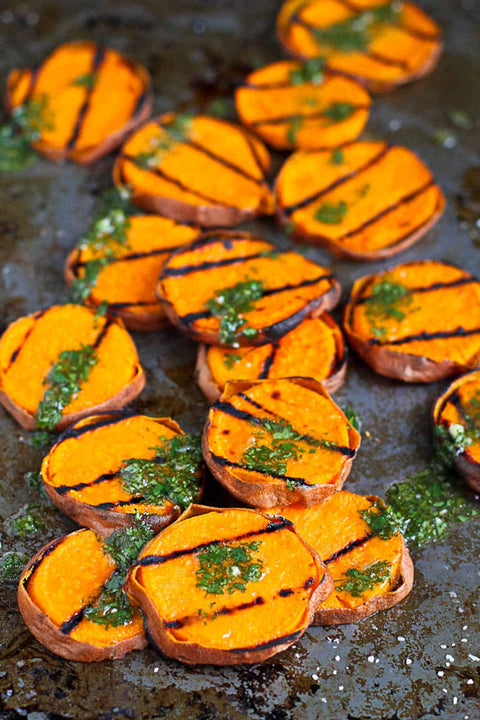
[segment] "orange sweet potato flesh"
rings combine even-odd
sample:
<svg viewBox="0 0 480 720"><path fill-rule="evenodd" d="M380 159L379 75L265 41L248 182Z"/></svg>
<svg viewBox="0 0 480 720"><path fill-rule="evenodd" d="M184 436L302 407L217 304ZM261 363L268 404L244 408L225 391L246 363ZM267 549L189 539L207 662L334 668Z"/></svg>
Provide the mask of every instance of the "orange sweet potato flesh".
<svg viewBox="0 0 480 720"><path fill-rule="evenodd" d="M419 382L429 382L474 369L480 364L480 282L469 273L452 265L434 260L425 260L402 264L378 274L361 278L355 282L344 316L344 329L349 342L356 352L380 374L406 381ZM369 299L376 284L386 281L395 284L401 284L407 291L407 301L397 307L404 316L402 320L392 317L377 319L369 314ZM381 325L385 332L381 337L375 335L375 324Z"/></svg>
<svg viewBox="0 0 480 720"><path fill-rule="evenodd" d="M474 490L478 492L480 488L480 441L478 437L478 429L480 425L480 372L476 371L461 377L453 382L446 391L437 401L434 406L433 417L435 424L449 429L451 425L459 425L464 427L468 433L468 437L471 441L460 454L456 455L454 461L456 468Z"/></svg>
<svg viewBox="0 0 480 720"><path fill-rule="evenodd" d="M237 111L243 123L270 145L280 149L298 148L308 150L337 147L354 140L360 135L368 119L371 100L365 89L355 81L327 72L323 81L291 82L292 73L301 71L302 64L294 61L281 61L255 71L247 77L244 84L236 91L235 98ZM352 114L344 120L334 120L324 113L339 103L352 105Z"/></svg>
<svg viewBox="0 0 480 720"><path fill-rule="evenodd" d="M249 505L260 508L269 508L281 503L288 504L299 502L308 505L317 503L341 488L350 471L352 461L360 444L360 436L349 424L345 416L320 383L310 378L285 378L272 380L229 382L221 398L210 409L203 437L204 457L213 475L237 498ZM254 446L274 447L273 431L265 424L269 421L288 423L297 435L286 439L298 449L298 456L283 458L284 468L278 467L278 462L256 469L249 469L244 454Z"/></svg>
<svg viewBox="0 0 480 720"><path fill-rule="evenodd" d="M134 203L147 210L160 213L179 221L191 222L204 227L231 226L260 215L273 214L273 197L265 179L265 173L270 163L269 155L263 143L248 131L236 124L206 116L192 117L183 139L172 143L169 148L160 152L149 167L142 166L138 156L142 153L151 153L155 143L168 140L169 128L175 121L175 114L169 113L147 123L131 136L123 146L114 168L114 180L117 185L129 185L132 189Z"/></svg>
<svg viewBox="0 0 480 720"><path fill-rule="evenodd" d="M7 107L9 111L31 100L42 100L46 102L45 119L49 121L42 130L40 139L33 144L36 150L53 160L69 159L82 164L93 162L118 146L129 132L149 116L152 102L149 74L144 67L114 50L100 46L92 42L76 41L58 46L36 70L12 70L7 81Z"/></svg>
<svg viewBox="0 0 480 720"><path fill-rule="evenodd" d="M161 438L170 438L183 433L178 424L168 418L155 418L123 412L90 416L77 422L64 433L43 460L41 472L45 490L55 505L79 524L90 528L103 535L108 535L114 529L131 525L137 513L141 514L149 525L157 532L180 515L180 508L166 498L162 503L153 504L124 490L120 472L124 460L131 458L150 459L154 457Z"/></svg>
<svg viewBox="0 0 480 720"><path fill-rule="evenodd" d="M205 305L219 290L232 287L246 279L263 282L265 291L261 299L252 302L254 308L243 315L249 326L258 332L250 341L240 330L236 333L234 345L260 345L276 340L298 325L306 317L315 316L334 307L339 299L340 287L328 269L306 259L297 253L282 251L265 241L247 233L220 231L205 234L201 239L190 246L173 253L163 266L157 289L158 296L170 321L183 332L197 340L216 345L222 345L219 333L220 319L212 315Z"/></svg>
<svg viewBox="0 0 480 720"><path fill-rule="evenodd" d="M125 245L114 244L115 257L106 266L101 269L91 293L86 301L89 306L98 307L103 301L108 302L108 314L122 318L127 328L134 330L152 330L164 327L168 322L155 294L156 283L163 264L170 253L179 246L192 242L200 233L199 228L176 222L164 217L152 215L130 216ZM69 254L65 267L65 276L68 286L72 284L75 278L82 278L85 272L85 263L105 257L105 250L80 246Z"/></svg>
<svg viewBox="0 0 480 720"><path fill-rule="evenodd" d="M250 380L287 377L293 373L300 376L313 378L321 382L328 392L333 392L342 385L345 377L347 364L345 346L340 328L328 313L323 313L319 318L306 318L296 327L276 342L257 347L245 347L232 350L227 348L201 345L198 352L196 374L197 381L209 402L214 402L222 393L228 381L237 379Z"/></svg>
<svg viewBox="0 0 480 720"><path fill-rule="evenodd" d="M192 505L192 510L148 543L141 552L136 565L132 568L128 582L129 592L142 608L151 641L164 653L186 663L232 664L260 662L286 648L301 637L311 620L313 608L317 603L317 598L325 598L331 589L331 581L317 557L285 521L269 518L253 510L204 508ZM198 585L199 552L223 544L238 545L258 542L253 559L263 565L260 580L247 582L243 591L208 593Z"/></svg>
<svg viewBox="0 0 480 720"><path fill-rule="evenodd" d="M44 380L63 351L79 349L83 345L93 345L98 361L91 369L87 380L83 382L78 393L63 410L62 419L54 428L60 431L79 418L96 411L120 409L141 392L145 383L145 377L133 342L120 321L113 321L104 317L96 318L94 310L78 305L67 304L50 308L19 319L10 325L0 339L0 401L22 426L28 429L34 429L36 412L45 392Z"/></svg>
<svg viewBox="0 0 480 720"><path fill-rule="evenodd" d="M445 207L445 197L426 166L413 152L403 146L390 146L383 142L367 141L348 144L341 150L340 162L333 162L331 153L324 151L312 153L296 153L289 158L283 167L276 181L277 215L283 225L293 225L293 236L296 240L326 247L332 253L342 258L366 261L384 258L399 253L416 242L437 222ZM345 204L343 217L329 218L328 207L337 208Z"/></svg>
<svg viewBox="0 0 480 720"><path fill-rule="evenodd" d="M96 623L84 617L82 610L100 594L104 585L116 567L114 562L103 550L101 538L90 530L82 529L49 543L41 549L27 565L20 579L18 591L19 608L25 623L36 639L54 653L67 659L87 662L122 657L131 650L144 648L147 644L140 612L136 611L132 620L125 625L111 626Z"/></svg>
<svg viewBox="0 0 480 720"><path fill-rule="evenodd" d="M299 58L325 56L329 69L356 79L374 92L387 92L400 85L422 77L434 68L442 49L440 30L437 24L412 2L389 3L384 0L358 0L354 2L343 0L286 0L282 6L277 21L277 29L280 40L288 52ZM368 25L365 46L355 44L348 47L343 43L325 42L325 34L319 38L316 29L321 32L357 18L357 23L369 18L363 13L392 5L398 7L398 12L393 13L394 17L386 21L378 21Z"/></svg>
<svg viewBox="0 0 480 720"><path fill-rule="evenodd" d="M410 592L413 582L413 566L402 536L398 533L385 540L372 534L371 528L359 513L371 508L375 502L382 503L376 496L363 496L342 490L318 505L307 507L297 504L272 509L269 513L283 517L291 521L299 534L318 554L326 566L335 584L333 592L317 606L314 624L335 624L353 622L364 618L379 610L385 609L397 603ZM349 577L345 575L349 569L363 570L377 561L390 563L388 576L372 588L368 588L359 596L339 587Z"/></svg>

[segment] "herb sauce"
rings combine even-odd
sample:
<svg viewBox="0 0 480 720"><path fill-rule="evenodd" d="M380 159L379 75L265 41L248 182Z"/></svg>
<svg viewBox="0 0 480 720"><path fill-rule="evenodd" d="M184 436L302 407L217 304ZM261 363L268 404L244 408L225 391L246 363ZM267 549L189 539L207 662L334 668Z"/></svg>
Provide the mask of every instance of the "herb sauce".
<svg viewBox="0 0 480 720"><path fill-rule="evenodd" d="M324 77L323 72L325 65L325 57L315 57L317 58L312 58L303 63L300 67L291 71L289 77L291 83L296 86L308 83L319 85L323 82Z"/></svg>
<svg viewBox="0 0 480 720"><path fill-rule="evenodd" d="M375 561L361 570L354 568L349 568L345 574L345 579L335 581L335 590L342 592L347 592L354 597L362 598L367 590L372 590L390 576L391 564L387 561Z"/></svg>
<svg viewBox="0 0 480 720"><path fill-rule="evenodd" d="M412 298L409 294L408 288L402 284L388 279L378 281L371 290L371 295L365 299L367 317L370 323L373 334L380 339L384 338L387 332L387 328L378 323L383 320L393 319L400 322L407 316L405 311L412 303Z"/></svg>
<svg viewBox="0 0 480 720"><path fill-rule="evenodd" d="M24 567L28 561L28 558L25 554L17 552L6 552L0 560L0 580L13 581L17 581Z"/></svg>
<svg viewBox="0 0 480 720"><path fill-rule="evenodd" d="M236 544L224 542L218 545L212 545L201 551L196 555L200 566L196 571L197 582L196 586L203 589L207 595L211 594L218 595L226 593L232 594L238 591L244 593L249 582L257 582L261 579L263 572L263 562L254 556L262 543L258 540L250 543L240 543Z"/></svg>
<svg viewBox="0 0 480 720"><path fill-rule="evenodd" d="M260 299L266 290L262 281L246 279L231 287L224 288L216 291L215 296L207 301L206 308L216 317L220 318L220 326L219 330L220 340L223 344L238 348L238 344L236 340L237 332L241 329L241 334L248 338L254 338L257 334L257 330L248 326L244 313L254 310L254 301Z"/></svg>
<svg viewBox="0 0 480 720"><path fill-rule="evenodd" d="M323 203L315 213L315 219L319 222L325 224L340 224L345 217L348 211L348 207L346 201L341 201L337 204Z"/></svg>
<svg viewBox="0 0 480 720"><path fill-rule="evenodd" d="M384 24L398 22L403 3L395 0L384 5L365 10L344 21L335 23L325 28L312 28L312 35L319 45L326 45L342 52L353 52L366 50L371 41Z"/></svg>
<svg viewBox="0 0 480 720"><path fill-rule="evenodd" d="M135 157L135 163L140 167L147 170L160 165L164 154L172 149L178 144L187 140L192 128L192 123L193 119L192 115L186 113L176 114L171 122L164 127L161 135L155 136L150 139L148 150L138 153Z"/></svg>
<svg viewBox="0 0 480 720"><path fill-rule="evenodd" d="M15 172L21 170L31 165L38 159L38 155L30 145L40 139L42 131L54 129L53 117L49 111L46 97L42 96L36 99L32 99L14 109L9 122L0 127L0 171Z"/></svg>

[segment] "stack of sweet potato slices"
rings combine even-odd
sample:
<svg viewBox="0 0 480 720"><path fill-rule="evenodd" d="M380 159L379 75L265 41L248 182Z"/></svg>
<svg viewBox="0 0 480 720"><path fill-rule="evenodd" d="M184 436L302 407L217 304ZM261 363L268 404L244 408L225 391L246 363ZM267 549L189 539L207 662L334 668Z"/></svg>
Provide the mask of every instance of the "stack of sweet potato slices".
<svg viewBox="0 0 480 720"><path fill-rule="evenodd" d="M52 160L68 159L82 164L91 163L115 149L130 132L150 115L152 102L149 74L144 67L114 50L87 41L75 41L59 46L35 69L12 70L7 81L6 104L9 111L33 101L41 104L40 137L33 145L36 150Z"/></svg>

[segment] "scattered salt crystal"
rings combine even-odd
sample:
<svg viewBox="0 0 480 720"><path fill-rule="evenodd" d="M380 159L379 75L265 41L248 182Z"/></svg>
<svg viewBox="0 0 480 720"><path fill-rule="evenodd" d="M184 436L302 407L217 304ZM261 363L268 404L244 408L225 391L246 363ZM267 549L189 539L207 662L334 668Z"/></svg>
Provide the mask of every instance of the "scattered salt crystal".
<svg viewBox="0 0 480 720"><path fill-rule="evenodd" d="M438 671L437 674L439 677L443 677L444 675L444 671Z"/></svg>
<svg viewBox="0 0 480 720"><path fill-rule="evenodd" d="M471 685L474 684L473 678L472 680L471 678L467 680L467 685Z"/></svg>
<svg viewBox="0 0 480 720"><path fill-rule="evenodd" d="M405 638L402 636L398 636L397 639L398 642L405 642Z"/></svg>
<svg viewBox="0 0 480 720"><path fill-rule="evenodd" d="M374 656L370 655L367 659L369 663L374 663L375 659Z"/></svg>
<svg viewBox="0 0 480 720"><path fill-rule="evenodd" d="M335 661L339 662L341 658L340 657L339 655L336 655L334 659L335 659Z"/></svg>
<svg viewBox="0 0 480 720"><path fill-rule="evenodd" d="M446 660L450 661L452 664L454 661L454 657L450 654L446 654Z"/></svg>
<svg viewBox="0 0 480 720"><path fill-rule="evenodd" d="M478 656L471 654L468 655L468 656L470 660L474 661L472 662L476 662L480 661L480 658Z"/></svg>
<svg viewBox="0 0 480 720"><path fill-rule="evenodd" d="M411 660L413 659L407 658L405 662L406 662L407 665L411 665L413 661Z"/></svg>
<svg viewBox="0 0 480 720"><path fill-rule="evenodd" d="M312 674L312 678L314 681L318 681L318 679L319 679L317 674L313 673L315 674Z"/></svg>

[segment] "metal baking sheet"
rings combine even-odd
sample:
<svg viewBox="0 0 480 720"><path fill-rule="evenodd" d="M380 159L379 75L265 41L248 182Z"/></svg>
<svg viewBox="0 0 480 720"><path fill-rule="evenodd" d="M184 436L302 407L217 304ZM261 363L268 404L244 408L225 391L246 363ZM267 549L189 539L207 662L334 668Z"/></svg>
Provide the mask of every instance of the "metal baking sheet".
<svg viewBox="0 0 480 720"><path fill-rule="evenodd" d="M4 720L27 717L31 720L141 718L192 718L196 720L299 719L399 720L441 718L480 719L480 620L478 610L480 521L455 526L446 541L414 552L416 579L412 594L397 607L354 625L309 629L301 640L285 652L258 666L231 668L185 667L150 650L133 653L121 661L85 665L61 660L39 645L25 628L16 607L15 588L5 583L0 589L0 717ZM39 62L56 44L81 37L109 44L145 63L154 77L155 111L206 109L219 98L228 98L235 84L253 68L283 56L273 30L279 3L273 0L27 0L23 3L3 1L0 8L0 69L2 86L9 68ZM376 99L367 132L411 147L429 164L448 197L447 211L437 227L399 259L441 258L478 273L480 250L456 218L455 196L469 194L463 184L464 173L479 162L480 126L478 115L480 64L480 6L476 0L420 1L445 30L446 49L435 72L424 80ZM21 315L66 299L61 269L66 255L88 226L97 195L110 184L112 156L88 168L40 160L30 171L0 177L1 288L2 328ZM447 383L408 386L378 376L352 357L345 386L335 396L340 405L352 404L363 420L363 444L346 487L354 491L383 494L387 485L426 465L430 450L430 408ZM208 407L192 379L195 344L172 330L134 335L149 381L135 407L152 415L172 415L187 430L200 430ZM39 469L42 452L31 445L25 434L4 411L0 412L0 507L2 552L15 546L31 555L45 540L72 530L74 524L43 503L42 510L49 528L41 535L18 543L7 536L4 521L27 503L37 502L40 496L23 481L25 472ZM307 255L329 265L342 283L344 302L355 278L384 267L389 263L357 264L337 261L318 249L307 249ZM284 237L269 219L244 226L280 243ZM455 128L448 119L451 110L463 110L474 120L471 130ZM439 146L434 133L446 129L456 137L454 148ZM219 491L211 492L222 503Z"/></svg>

